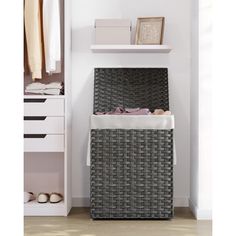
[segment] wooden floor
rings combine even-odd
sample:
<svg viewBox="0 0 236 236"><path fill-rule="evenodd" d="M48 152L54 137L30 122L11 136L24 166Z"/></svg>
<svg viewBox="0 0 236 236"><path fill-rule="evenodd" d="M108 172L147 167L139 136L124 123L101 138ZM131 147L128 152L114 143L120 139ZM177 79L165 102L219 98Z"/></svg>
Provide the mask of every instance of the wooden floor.
<svg viewBox="0 0 236 236"><path fill-rule="evenodd" d="M107 221L95 220L90 219L89 210L88 208L74 208L68 217L25 217L25 236L211 236L211 221L198 221L194 219L189 209L187 208L176 208L174 219L168 221L148 220L121 220L113 221L109 220Z"/></svg>

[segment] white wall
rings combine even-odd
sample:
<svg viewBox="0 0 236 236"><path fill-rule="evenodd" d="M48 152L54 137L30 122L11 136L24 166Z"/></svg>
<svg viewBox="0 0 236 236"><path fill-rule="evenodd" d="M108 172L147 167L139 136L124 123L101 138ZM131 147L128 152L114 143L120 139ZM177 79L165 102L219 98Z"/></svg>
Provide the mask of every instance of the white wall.
<svg viewBox="0 0 236 236"><path fill-rule="evenodd" d="M73 158L72 177L73 199L74 205L83 205L88 204L89 192L89 167L86 166L86 155L89 124L89 116L92 112L93 82L93 68L99 66L125 66L144 66L169 67L170 95L171 109L176 117L176 142L178 159L177 164L174 169L174 187L175 205L184 206L188 205L190 178L190 103L191 44L191 1L187 0L147 0L143 1L131 0L72 0L72 85L73 129ZM164 43L169 44L173 47L173 51L169 55L147 54L93 54L90 50L90 46L93 41L93 26L95 18L131 18L134 26L137 18L141 16L166 16L166 22Z"/></svg>
<svg viewBox="0 0 236 236"><path fill-rule="evenodd" d="M211 211L212 207L211 200L212 182L211 143L212 138L211 135L211 125L212 121L211 112L211 56L212 45L211 43L212 27L211 17L212 5L211 0L199 0L199 3L195 3L198 1L193 0L195 5L193 12L194 19L193 23L192 52L192 69L191 92L191 182L190 205L197 219L211 219Z"/></svg>

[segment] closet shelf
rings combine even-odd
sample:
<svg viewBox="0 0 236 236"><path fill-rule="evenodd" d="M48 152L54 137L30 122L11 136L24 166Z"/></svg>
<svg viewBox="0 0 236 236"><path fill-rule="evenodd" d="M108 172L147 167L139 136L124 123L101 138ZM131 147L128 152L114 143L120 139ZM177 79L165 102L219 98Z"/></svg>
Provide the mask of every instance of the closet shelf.
<svg viewBox="0 0 236 236"><path fill-rule="evenodd" d="M49 203L45 203L41 204L39 203L35 200L24 204L24 215L27 216L64 216L65 214L65 205L64 201L55 204Z"/></svg>
<svg viewBox="0 0 236 236"><path fill-rule="evenodd" d="M171 53L169 52L173 49L168 45L98 45L94 44L96 45L91 45L91 48L92 52L97 53Z"/></svg>
<svg viewBox="0 0 236 236"><path fill-rule="evenodd" d="M53 98L57 99L60 98L65 98L65 95L24 95L24 98L26 99L30 99L33 98L31 99L37 98L42 99L46 98L44 99Z"/></svg>

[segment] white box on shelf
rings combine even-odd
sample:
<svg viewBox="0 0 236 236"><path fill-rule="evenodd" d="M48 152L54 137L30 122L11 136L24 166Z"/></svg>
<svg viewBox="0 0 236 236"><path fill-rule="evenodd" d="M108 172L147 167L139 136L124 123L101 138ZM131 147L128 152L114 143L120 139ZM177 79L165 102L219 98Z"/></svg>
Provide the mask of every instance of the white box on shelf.
<svg viewBox="0 0 236 236"><path fill-rule="evenodd" d="M98 44L130 44L131 42L131 21L127 19L99 19L95 20L95 43Z"/></svg>

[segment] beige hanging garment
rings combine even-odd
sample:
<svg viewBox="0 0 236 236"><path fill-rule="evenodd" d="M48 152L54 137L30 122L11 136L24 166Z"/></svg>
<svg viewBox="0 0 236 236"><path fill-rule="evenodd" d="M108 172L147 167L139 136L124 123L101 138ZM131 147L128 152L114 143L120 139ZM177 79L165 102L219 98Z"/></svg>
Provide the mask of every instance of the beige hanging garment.
<svg viewBox="0 0 236 236"><path fill-rule="evenodd" d="M41 0L25 0L25 27L26 39L28 55L28 61L30 70L32 73L32 78L33 80L42 78L42 26L41 19L42 13L41 4Z"/></svg>

